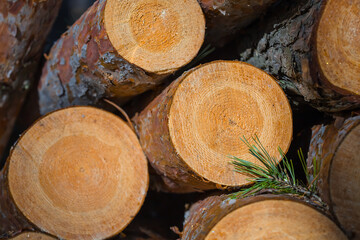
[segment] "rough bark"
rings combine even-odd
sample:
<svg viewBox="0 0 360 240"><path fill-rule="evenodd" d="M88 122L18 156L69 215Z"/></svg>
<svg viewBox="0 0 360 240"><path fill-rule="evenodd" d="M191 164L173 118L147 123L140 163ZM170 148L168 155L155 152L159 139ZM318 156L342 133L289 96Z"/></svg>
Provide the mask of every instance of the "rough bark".
<svg viewBox="0 0 360 240"><path fill-rule="evenodd" d="M221 47L231 40L239 30L249 25L256 19L265 13L265 12L270 5L278 0L255 0L257 1L249 0L198 0L202 7L206 17L207 33L206 38L208 42L215 46Z"/></svg>
<svg viewBox="0 0 360 240"><path fill-rule="evenodd" d="M358 227L360 224L360 218L359 211L352 206L345 205L354 201L348 196L354 196L358 193L360 189L358 184L355 179L358 175L358 171L357 166L360 160L359 149L354 148L347 152L347 155L342 155L336 164L334 159L340 151L340 147L350 133L360 126L360 116L345 119L339 117L333 124L325 125L318 125L313 127L312 132L312 138L310 144L308 155L308 166L311 171L313 171L313 160L314 158L318 160L320 165L320 172L317 178L318 180L318 188L321 198L329 205L331 213L334 215L336 219L352 239L360 239L360 233ZM352 180L345 183L339 181L331 178L335 172L342 172L346 175L349 175ZM356 172L347 172L349 163L350 161L356 165L351 167ZM341 194L335 193L338 185L341 189ZM342 204L346 207L341 208L339 202L343 202ZM341 167L343 168L337 168L340 161ZM355 144L359 142L359 138L356 139ZM359 200L355 197L355 202ZM336 211L336 208L341 209Z"/></svg>
<svg viewBox="0 0 360 240"><path fill-rule="evenodd" d="M43 45L47 35L57 15L61 2L56 0L37 1L27 0L3 0L0 5L0 156L2 155L7 143L17 116L19 112L28 90L33 82L39 62Z"/></svg>
<svg viewBox="0 0 360 240"><path fill-rule="evenodd" d="M272 200L280 200L291 201L303 204L316 211L318 211L310 205L297 198L289 196L286 196L266 194L267 195L261 195L239 199L231 199L229 195L212 196L207 198L192 205L190 209L185 214L184 226L181 237L182 240L199 239L205 239L207 236L217 223L230 213L238 209L247 205L263 201ZM336 227L334 223L329 229L320 229L326 234L330 229L335 230L335 232L339 234L338 236L345 238L345 237L340 230L336 230ZM302 229L305 231L303 236L311 236L312 232L305 232L310 229ZM284 235L274 233L277 237L277 239L284 237ZM260 228L255 234L261 235L261 225ZM320 218L322 220L329 217L325 215ZM302 239L298 236L291 236L295 239ZM251 221L253 216L249 216L248 220ZM267 235L271 233L263 233ZM287 239L288 235L283 239Z"/></svg>
<svg viewBox="0 0 360 240"><path fill-rule="evenodd" d="M31 231L35 230L35 226L28 221L21 213L16 206L12 200L8 185L7 176L8 169L7 164L0 173L0 232L0 239L4 239L15 236L20 233L24 230L31 230Z"/></svg>
<svg viewBox="0 0 360 240"><path fill-rule="evenodd" d="M266 71L277 78L282 86L293 100L296 105L305 102L321 111L330 112L336 112L358 108L360 105L360 96L340 89L330 84L328 80L323 76L315 58L316 50L314 42L316 37L317 24L322 15L322 5L326 5L327 1L321 0L296 0L294 1L283 1L275 8L268 12L266 16L248 29L248 35L238 36L238 49L240 60L250 63ZM346 67L339 65L339 68Z"/></svg>
<svg viewBox="0 0 360 240"><path fill-rule="evenodd" d="M142 93L152 88L161 83L163 79L177 69L171 69L166 71L152 72L147 71L131 63L121 56L110 41L104 22L105 8L108 0L98 0L72 26L54 45L51 50L48 61L44 67L39 86L40 109L42 114L53 110L72 105L95 105L99 104L99 100L105 97L114 101L118 104L124 103L131 97Z"/></svg>
<svg viewBox="0 0 360 240"><path fill-rule="evenodd" d="M156 98L148 105L140 115L136 115L133 119L136 131L139 137L144 150L151 164L161 179L163 181L156 181L155 188L159 190L181 192L186 192L199 191L216 188L216 185L205 180L200 177L187 166L176 152L174 151L170 136L168 125L168 114L170 110L172 100L177 89L181 82L181 79L185 78L192 71L190 71L171 84ZM153 176L154 180L159 177ZM155 141L151 141L151 139L156 139ZM151 133L147 132L151 129Z"/></svg>

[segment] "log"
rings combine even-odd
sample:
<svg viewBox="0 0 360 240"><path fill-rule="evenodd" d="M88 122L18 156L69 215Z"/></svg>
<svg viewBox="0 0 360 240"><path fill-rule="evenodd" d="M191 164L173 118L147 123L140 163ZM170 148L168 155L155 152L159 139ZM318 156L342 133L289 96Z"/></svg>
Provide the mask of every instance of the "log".
<svg viewBox="0 0 360 240"><path fill-rule="evenodd" d="M198 0L202 7L206 18L206 41L213 45L213 46L222 47L228 42L234 38L236 33L243 28L251 24L256 19L265 13L268 7L278 0L257 0L253 1L243 0Z"/></svg>
<svg viewBox="0 0 360 240"><path fill-rule="evenodd" d="M318 125L313 127L312 132L312 139L310 145L308 156L308 164L311 168L312 159L315 158L321 162L321 170L318 177L318 186L320 195L325 202L330 206L330 209L340 224L353 239L360 239L360 208L359 204L360 200L360 143L360 116L348 118L346 121L338 120L334 124L324 125Z"/></svg>
<svg viewBox="0 0 360 240"><path fill-rule="evenodd" d="M209 197L193 205L185 215L184 225L181 240L200 239L204 239L208 240L217 239L231 240L240 239L309 239L325 240L332 239L334 240L347 239L345 235L338 226L325 215L310 205L293 197L274 195L262 195L239 199L230 199L229 195L223 195Z"/></svg>
<svg viewBox="0 0 360 240"><path fill-rule="evenodd" d="M240 56L240 60L247 62L264 70L279 79L280 83L289 95L293 95L294 102L309 104L320 111L329 112L339 112L360 107L360 62L358 57L360 53L359 43L360 39L360 5L358 1L336 0L297 0L293 1L284 1L263 19L249 29L249 37L243 36L239 37L238 51Z"/></svg>
<svg viewBox="0 0 360 240"><path fill-rule="evenodd" d="M188 192L211 189L215 189L221 185L230 186L244 185L248 183L248 177L234 172L228 155L238 156L252 162L256 161L249 153L246 147L239 138L244 136L249 139L256 134L267 149L271 149L270 154L281 159L277 150L278 145L286 152L289 147L292 136L292 115L290 106L286 97L282 90L273 78L264 72L248 64L236 61L215 61L195 68L185 73L170 85L139 114L133 118L142 147L152 166L162 178L164 183L163 190L174 192Z"/></svg>
<svg viewBox="0 0 360 240"><path fill-rule="evenodd" d="M16 119L25 98L28 90L33 83L35 75L40 59L42 48L48 33L57 15L61 2L56 0L33 1L29 0L3 0L0 5L0 156L3 154L6 147Z"/></svg>
<svg viewBox="0 0 360 240"><path fill-rule="evenodd" d="M12 150L6 165L3 177L6 181L6 188L4 192L12 198L6 203L2 203L0 206L16 205L18 216L5 216L5 219L17 219L31 223L39 229L62 239L103 239L115 235L124 229L136 215L143 203L148 187L148 179L147 162L136 135L126 123L116 116L105 111L91 107L73 107L53 112L40 119L22 135ZM6 208L1 212L7 213Z"/></svg>
<svg viewBox="0 0 360 240"><path fill-rule="evenodd" d="M130 98L152 88L161 83L163 79L191 61L195 57L203 42L205 29L205 20L201 8L196 0L152 0L146 1L120 0L99 0L85 12L79 20L66 32L62 36L51 49L49 59L44 67L39 86L40 109L42 114L52 110L72 105L91 105L98 104L100 99L106 97L120 105Z"/></svg>
<svg viewBox="0 0 360 240"><path fill-rule="evenodd" d="M10 239L17 240L54 240L57 238L54 238L46 234L35 232L24 232Z"/></svg>

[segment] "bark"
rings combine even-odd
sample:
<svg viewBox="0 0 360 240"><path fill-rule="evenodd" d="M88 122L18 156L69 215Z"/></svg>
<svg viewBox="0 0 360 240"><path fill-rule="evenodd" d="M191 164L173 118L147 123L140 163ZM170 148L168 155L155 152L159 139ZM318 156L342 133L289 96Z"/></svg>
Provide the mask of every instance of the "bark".
<svg viewBox="0 0 360 240"><path fill-rule="evenodd" d="M316 37L316 33L317 25L321 16L322 5L326 4L326 1L320 0L296 0L294 1L283 1L275 8L268 12L266 16L248 29L248 35L238 36L238 49L240 60L245 61L258 67L266 71L277 78L282 86L292 99L295 105L305 102L321 111L328 112L338 112L346 110L358 108L360 105L360 96L342 90L332 85L323 75L315 59L316 51L314 42ZM341 68L345 66L337 66Z"/></svg>
<svg viewBox="0 0 360 240"><path fill-rule="evenodd" d="M7 143L17 116L19 112L28 90L33 82L40 59L42 48L48 33L57 15L61 2L56 0L39 1L23 0L4 0L0 5L0 102L0 156L2 155Z"/></svg>
<svg viewBox="0 0 360 240"><path fill-rule="evenodd" d="M347 232L348 236L354 239L360 239L360 233L358 228L360 221L359 211L353 206L345 205L355 199L349 199L349 195L355 196L360 190L355 180L357 175L357 166L360 160L359 155L359 149L352 149L346 155L341 157L339 161L343 162L342 168L335 168L339 165L335 163L335 158L339 152L340 146L354 129L360 125L360 116L345 119L338 117L334 123L327 125L317 125L312 128L312 135L308 155L308 166L312 174L312 178L314 178L313 172L314 168L313 163L314 158L319 161L320 169L317 185L320 196L329 206L331 212L339 223ZM345 185L337 180L331 178L335 171L340 172L353 178L355 182L348 181ZM355 166L353 166L355 173L351 172L347 172L348 168L349 162L355 162ZM336 186L340 186L342 192L340 195L335 192ZM334 198L339 198L340 202L344 202L344 208L339 208L339 200ZM355 141L359 142L360 138ZM335 211L337 207L339 210Z"/></svg>
<svg viewBox="0 0 360 240"><path fill-rule="evenodd" d="M156 183L155 188L159 190L174 192L186 192L199 191L216 188L216 184L205 181L189 168L175 151L171 141L168 125L168 114L170 110L172 98L182 80L194 70L188 72L168 86L165 90L142 111L140 115L137 114L133 119L136 131L145 152L152 166L160 177L156 176L153 177ZM157 178L161 178L161 181L156 181ZM156 139L156 141L151 141L151 139Z"/></svg>
<svg viewBox="0 0 360 240"><path fill-rule="evenodd" d="M244 0L198 0L202 7L206 17L207 33L206 37L208 42L215 46L221 47L234 38L235 34L240 30L250 24L259 17L264 14L268 7L278 0L258 0L254 1Z"/></svg>
<svg viewBox="0 0 360 240"><path fill-rule="evenodd" d="M43 115L52 110L73 105L98 105L101 99L105 97L114 101L118 104L122 104L131 98L153 88L160 83L169 75L177 69L172 69L160 72L149 72L133 64L122 57L111 43L105 28L104 17L105 6L108 0L98 0L84 13L79 20L75 22L69 30L62 35L52 48L47 62L43 69L42 76L39 85L40 110Z"/></svg>
<svg viewBox="0 0 360 240"><path fill-rule="evenodd" d="M212 196L207 198L192 205L189 211L185 213L184 227L182 233L181 240L199 239L205 239L210 232L218 222L232 212L247 205L268 200L283 200L295 202L303 204L316 211L319 211L311 205L302 201L301 199L294 196L264 194L266 195L261 195L237 199L233 199L228 195ZM255 238L256 234L261 235L261 229L251 237ZM310 229L304 229L306 235L310 236L312 234L307 232ZM248 220L251 221L253 216L249 216ZM325 232L330 229L321 229ZM324 219L328 217L327 215L323 215ZM277 237L282 237L281 235L277 235ZM297 239L296 236L291 236ZM290 217L288 221L291 221ZM342 235L340 230L340 235Z"/></svg>
<svg viewBox="0 0 360 240"><path fill-rule="evenodd" d="M14 237L16 235L20 233L24 230L28 230L32 231L35 230L35 226L28 221L21 213L16 206L13 201L10 193L7 178L7 164L0 173L0 232L0 239L5 239L10 237Z"/></svg>

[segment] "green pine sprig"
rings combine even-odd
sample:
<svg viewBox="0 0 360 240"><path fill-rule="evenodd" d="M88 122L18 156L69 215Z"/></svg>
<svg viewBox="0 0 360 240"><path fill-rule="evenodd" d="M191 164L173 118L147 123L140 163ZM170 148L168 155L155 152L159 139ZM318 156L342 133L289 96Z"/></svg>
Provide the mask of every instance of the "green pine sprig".
<svg viewBox="0 0 360 240"><path fill-rule="evenodd" d="M244 197L254 195L263 192L270 192L274 194L289 194L296 195L316 201L323 205L323 203L317 193L317 179L320 169L318 161L314 158L313 161L313 175L309 174L304 156L301 149L298 150L299 159L306 177L306 184L296 178L294 166L292 160L287 158L279 146L278 148L281 158L281 162L278 163L277 159L270 155L261 143L258 137L256 136L252 138L255 144L250 144L248 140L244 137L241 139L249 149L250 154L260 161L261 164L254 163L241 159L237 157L231 156L232 160L231 162L235 167L235 171L246 175L250 177L248 180L253 184L250 187L242 189L232 195L233 198Z"/></svg>

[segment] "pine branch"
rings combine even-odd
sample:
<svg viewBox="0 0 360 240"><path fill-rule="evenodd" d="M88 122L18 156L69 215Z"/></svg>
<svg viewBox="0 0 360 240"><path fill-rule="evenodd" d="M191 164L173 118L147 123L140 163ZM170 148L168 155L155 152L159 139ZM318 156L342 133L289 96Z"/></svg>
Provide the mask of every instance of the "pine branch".
<svg viewBox="0 0 360 240"><path fill-rule="evenodd" d="M319 203L320 206L326 206L317 194L317 177L320 169L319 162L314 157L313 161L314 169L313 180L311 177L307 168L306 161L301 149L298 150L299 159L306 177L306 183L303 183L296 178L294 166L292 160L287 158L281 148L277 147L281 157L281 161L278 165L276 158L272 157L261 143L258 137L256 136L251 139L256 143L251 145L245 137L241 138L241 139L249 149L250 154L260 161L261 164L253 163L234 156L229 157L234 160L230 162L235 166L235 171L246 175L250 177L248 180L253 184L250 187L242 189L231 196L234 198L250 196L263 192L270 192L274 194L288 194L297 195Z"/></svg>

